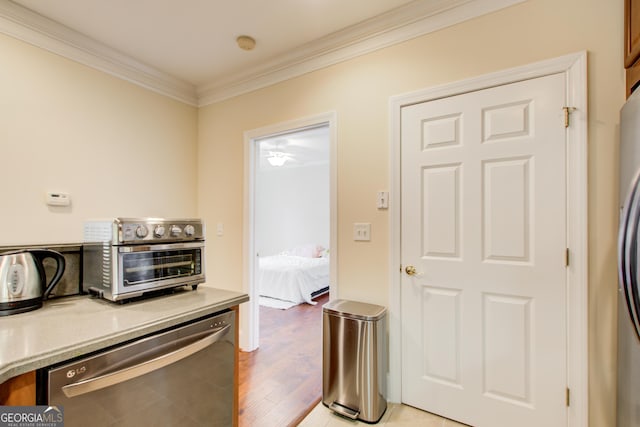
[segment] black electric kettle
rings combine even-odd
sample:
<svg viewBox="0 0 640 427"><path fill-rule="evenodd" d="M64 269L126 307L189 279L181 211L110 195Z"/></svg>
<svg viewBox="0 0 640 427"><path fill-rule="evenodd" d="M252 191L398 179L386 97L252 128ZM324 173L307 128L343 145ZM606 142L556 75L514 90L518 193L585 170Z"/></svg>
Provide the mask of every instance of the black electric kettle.
<svg viewBox="0 0 640 427"><path fill-rule="evenodd" d="M62 277L65 267L65 260L63 255L56 251L45 249L26 249L18 251L0 254L0 316L15 314L37 309L41 307L44 301ZM56 261L56 272L47 285L46 278L43 260L50 257Z"/></svg>

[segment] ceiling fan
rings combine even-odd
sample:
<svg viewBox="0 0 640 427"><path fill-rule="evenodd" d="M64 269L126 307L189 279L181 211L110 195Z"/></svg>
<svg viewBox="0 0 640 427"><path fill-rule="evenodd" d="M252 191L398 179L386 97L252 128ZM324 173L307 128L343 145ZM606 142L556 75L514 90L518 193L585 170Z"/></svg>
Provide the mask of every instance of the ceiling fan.
<svg viewBox="0 0 640 427"><path fill-rule="evenodd" d="M293 160L293 158L290 154L280 151L269 151L266 158L270 165L277 167L283 166L286 161Z"/></svg>
<svg viewBox="0 0 640 427"><path fill-rule="evenodd" d="M269 141L263 141L261 144L261 150L263 150L264 156L271 166L278 167L283 166L286 162L294 160L295 155L291 151L289 147L291 141L279 139L273 142Z"/></svg>
<svg viewBox="0 0 640 427"><path fill-rule="evenodd" d="M322 161L324 155L327 151L329 135L328 134L328 126L323 125L274 136L266 138L260 141L260 145L261 157L267 160L269 164L274 167L280 167L284 165L288 162L294 162L301 166L309 164L314 164Z"/></svg>

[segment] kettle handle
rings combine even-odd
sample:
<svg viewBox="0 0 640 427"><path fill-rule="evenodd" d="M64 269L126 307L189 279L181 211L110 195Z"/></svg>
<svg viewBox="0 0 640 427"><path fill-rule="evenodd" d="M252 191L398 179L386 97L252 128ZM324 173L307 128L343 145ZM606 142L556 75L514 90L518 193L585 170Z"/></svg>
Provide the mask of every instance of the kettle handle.
<svg viewBox="0 0 640 427"><path fill-rule="evenodd" d="M29 250L38 260L42 268L43 276L45 278L44 272L44 268L42 263L45 258L51 258L55 260L57 264L57 268L53 278L51 280L46 286L43 295L42 299L45 300L49 297L48 296L58 282L59 282L63 275L65 268L65 260L64 256L60 253L56 251L45 249L35 249Z"/></svg>

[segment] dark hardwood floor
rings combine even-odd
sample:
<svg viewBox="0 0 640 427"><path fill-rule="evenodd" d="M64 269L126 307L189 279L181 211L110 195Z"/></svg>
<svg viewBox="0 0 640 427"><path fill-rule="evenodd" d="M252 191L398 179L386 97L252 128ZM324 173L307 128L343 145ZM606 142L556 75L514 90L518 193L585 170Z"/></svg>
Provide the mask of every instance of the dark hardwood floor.
<svg viewBox="0 0 640 427"><path fill-rule="evenodd" d="M255 352L239 352L239 427L296 426L320 401L322 393L322 339L321 335L322 307L330 298L326 294L317 298L318 305L301 304L287 310L260 307L260 346Z"/></svg>

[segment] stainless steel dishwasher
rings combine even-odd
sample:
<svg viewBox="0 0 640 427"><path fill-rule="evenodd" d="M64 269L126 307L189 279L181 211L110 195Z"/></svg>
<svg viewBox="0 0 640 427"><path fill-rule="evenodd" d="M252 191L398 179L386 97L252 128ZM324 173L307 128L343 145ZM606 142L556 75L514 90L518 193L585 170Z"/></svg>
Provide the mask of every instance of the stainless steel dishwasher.
<svg viewBox="0 0 640 427"><path fill-rule="evenodd" d="M46 383L46 404L63 406L65 427L85 426L231 426L233 419L235 330L235 312L228 311L128 343L72 362L43 369L39 374L41 381Z"/></svg>

